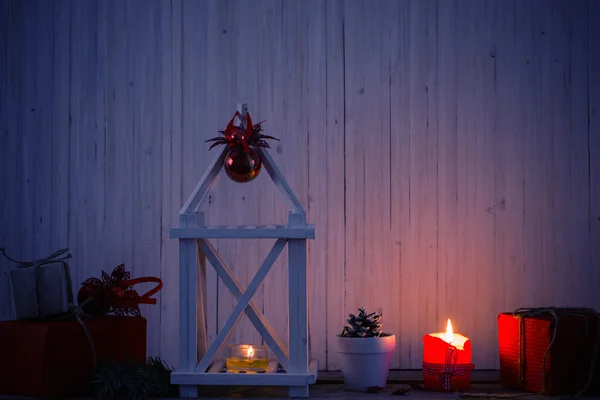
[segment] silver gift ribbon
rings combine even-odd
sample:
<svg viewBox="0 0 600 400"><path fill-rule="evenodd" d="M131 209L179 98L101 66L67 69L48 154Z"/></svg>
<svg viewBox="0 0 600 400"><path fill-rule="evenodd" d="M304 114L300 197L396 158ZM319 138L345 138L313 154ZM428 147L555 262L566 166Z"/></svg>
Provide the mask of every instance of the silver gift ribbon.
<svg viewBox="0 0 600 400"><path fill-rule="evenodd" d="M64 260L72 258L72 254L68 253L69 249L62 249L55 252L49 256L35 261L22 261L16 260L8 256L4 248L0 248L0 251L8 260L18 264L17 268L29 268L34 267L37 280L41 266L56 263L62 263L65 267L65 272L68 296L68 310L65 314L54 317L54 320L65 320L74 317L78 322L82 328L91 348L94 370L97 364L95 350L90 334L82 319L88 315L83 312L82 307L93 298L88 298L79 306L74 304L74 299L72 286L72 281L68 265ZM41 313L39 302L40 295L38 285L35 286L36 294L36 303L38 310L38 320Z"/></svg>

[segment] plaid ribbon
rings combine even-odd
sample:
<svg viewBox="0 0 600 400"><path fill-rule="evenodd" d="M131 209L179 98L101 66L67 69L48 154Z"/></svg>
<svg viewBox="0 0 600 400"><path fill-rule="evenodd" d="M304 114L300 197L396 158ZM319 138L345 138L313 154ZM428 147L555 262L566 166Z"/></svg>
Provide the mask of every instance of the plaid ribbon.
<svg viewBox="0 0 600 400"><path fill-rule="evenodd" d="M450 346L447 348L445 364L439 364L423 362L423 371L424 375L437 376L441 383L444 390L449 391L451 390L451 376L468 376L474 368L474 364L457 364L458 353L455 346Z"/></svg>

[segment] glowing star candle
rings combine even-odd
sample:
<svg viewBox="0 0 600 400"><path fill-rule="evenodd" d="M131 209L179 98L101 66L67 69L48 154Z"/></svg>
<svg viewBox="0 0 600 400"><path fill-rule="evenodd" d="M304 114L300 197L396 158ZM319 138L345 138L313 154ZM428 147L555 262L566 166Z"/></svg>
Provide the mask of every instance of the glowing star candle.
<svg viewBox="0 0 600 400"><path fill-rule="evenodd" d="M228 354L226 362L226 366L227 372L232 372L255 373L266 372L268 365L267 348L262 346L254 346L246 344L233 344L228 346Z"/></svg>
<svg viewBox="0 0 600 400"><path fill-rule="evenodd" d="M474 367L471 361L471 346L469 338L462 335L453 333L452 325L449 318L445 332L433 333L423 336L424 348L423 367L424 389L434 391L461 391L468 390L470 385L470 375Z"/></svg>

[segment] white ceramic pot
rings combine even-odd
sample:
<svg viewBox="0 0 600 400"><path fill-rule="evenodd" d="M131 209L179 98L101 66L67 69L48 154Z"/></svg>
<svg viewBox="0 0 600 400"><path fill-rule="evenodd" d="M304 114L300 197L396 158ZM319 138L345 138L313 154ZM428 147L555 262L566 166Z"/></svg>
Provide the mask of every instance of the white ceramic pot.
<svg viewBox="0 0 600 400"><path fill-rule="evenodd" d="M344 378L344 383L346 390L359 391L365 391L370 387L377 386L385 388L391 362L395 350L396 340L395 335L367 338L349 338L338 335L336 338L337 346L337 350L341 357L341 366Z"/></svg>

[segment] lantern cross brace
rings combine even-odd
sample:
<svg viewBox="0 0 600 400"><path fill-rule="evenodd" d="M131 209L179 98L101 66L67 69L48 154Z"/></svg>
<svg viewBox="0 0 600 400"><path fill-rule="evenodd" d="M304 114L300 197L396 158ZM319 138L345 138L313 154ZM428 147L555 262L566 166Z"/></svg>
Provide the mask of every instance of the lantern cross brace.
<svg viewBox="0 0 600 400"><path fill-rule="evenodd" d="M261 335L282 366L284 370L288 371L289 365L288 348L279 338L274 330L260 310L251 299L271 268L277 258L287 243L287 239L278 239L248 286L245 290L233 272L208 239L198 239L199 244L206 257L238 302L231 314L198 364L196 371L201 372L206 371L239 320L244 311L254 326Z"/></svg>

